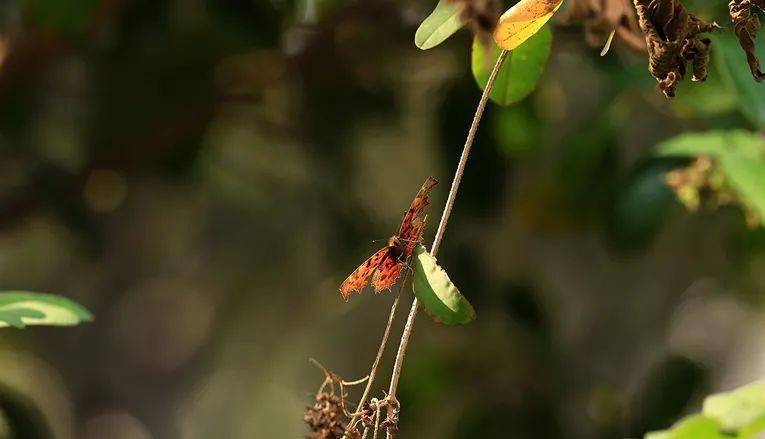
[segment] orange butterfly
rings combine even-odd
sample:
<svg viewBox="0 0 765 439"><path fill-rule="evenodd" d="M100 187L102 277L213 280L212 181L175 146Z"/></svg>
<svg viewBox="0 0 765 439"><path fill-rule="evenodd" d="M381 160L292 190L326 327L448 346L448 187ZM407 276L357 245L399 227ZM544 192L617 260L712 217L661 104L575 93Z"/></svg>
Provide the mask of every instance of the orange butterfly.
<svg viewBox="0 0 765 439"><path fill-rule="evenodd" d="M376 292L389 288L394 284L403 268L412 256L415 246L423 240L423 232L425 225L425 219L421 216L425 208L429 203L428 195L432 187L439 182L434 178L429 176L415 197L409 209L404 216L398 234L394 235L389 238L387 246L376 252L352 273L340 286L340 291L343 297L347 301L352 292L362 290L367 283L369 277L374 273L372 284Z"/></svg>

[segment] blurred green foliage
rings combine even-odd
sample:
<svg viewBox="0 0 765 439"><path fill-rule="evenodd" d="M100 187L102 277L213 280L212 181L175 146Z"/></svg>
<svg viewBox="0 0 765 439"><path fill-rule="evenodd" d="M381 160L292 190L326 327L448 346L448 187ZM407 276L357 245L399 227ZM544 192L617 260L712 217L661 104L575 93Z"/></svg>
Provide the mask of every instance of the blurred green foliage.
<svg viewBox="0 0 765 439"><path fill-rule="evenodd" d="M758 382L727 392L708 396L704 401L702 414L689 416L675 424L670 430L650 433L646 435L646 439L691 439L754 438L765 429L765 384Z"/></svg>
<svg viewBox="0 0 765 439"><path fill-rule="evenodd" d="M0 380L28 410L1 403L4 419L0 431L50 431L55 438L205 438L298 437L306 432L299 415L322 378L305 359L313 356L349 380L365 375L374 357L391 296L364 293L343 305L336 286L374 246L370 241L389 236L418 183L428 174L449 180L480 94L470 67L471 37L461 32L425 53L412 44L417 27L433 8L432 2L255 1L161 0L70 2L33 0L0 4L4 53L0 75L0 282L6 287L65 292L99 317L94 323L64 330L0 331ZM643 56L625 52L617 40L605 58L585 44L581 27L553 24L549 62L534 91L511 107L489 106L477 136L439 260L482 318L458 330L419 319L401 380L402 437L640 437L698 409L703 394L749 382L762 375L761 350L765 252L764 231L749 229L734 208L688 215L663 183L668 172L687 165L691 157L658 156L654 146L683 132L759 130L761 86L750 81L742 52L722 34L714 43L709 81L683 84L676 102L668 103L657 93ZM727 26L725 4L698 0L683 4ZM429 215L437 217L447 189L435 190Z"/></svg>

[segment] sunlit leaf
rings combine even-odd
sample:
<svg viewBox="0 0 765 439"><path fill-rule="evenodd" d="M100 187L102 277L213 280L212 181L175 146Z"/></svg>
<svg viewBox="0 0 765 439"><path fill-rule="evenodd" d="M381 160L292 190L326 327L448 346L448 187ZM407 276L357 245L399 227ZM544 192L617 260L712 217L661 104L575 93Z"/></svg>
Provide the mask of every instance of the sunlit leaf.
<svg viewBox="0 0 765 439"><path fill-rule="evenodd" d="M754 81L744 53L741 49L737 40L733 35L716 35L712 47L715 52L712 57L722 78L736 96L740 112L758 129L765 129L765 85ZM765 45L757 44L757 51L761 58L765 53Z"/></svg>
<svg viewBox="0 0 765 439"><path fill-rule="evenodd" d="M725 432L735 433L755 424L765 420L765 382L756 382L729 392L712 395L705 399L702 411L703 415L718 422Z"/></svg>
<svg viewBox="0 0 765 439"><path fill-rule="evenodd" d="M435 260L422 245L418 245L415 251L413 286L414 293L426 311L435 321L450 325L465 324L474 320L476 315L472 306L451 281L445 271L437 264Z"/></svg>
<svg viewBox="0 0 765 439"><path fill-rule="evenodd" d="M521 0L502 15L493 36L496 43L501 49L512 50L519 46L542 28L562 4L562 0Z"/></svg>
<svg viewBox="0 0 765 439"><path fill-rule="evenodd" d="M715 421L700 415L692 415L678 422L670 429L662 431L650 432L645 435L645 439L731 439L733 438L720 432L720 425Z"/></svg>
<svg viewBox="0 0 765 439"><path fill-rule="evenodd" d="M432 48L438 45L464 26L460 18L461 8L447 0L440 0L429 16L421 23L416 32L415 37L415 43L418 48L425 50Z"/></svg>
<svg viewBox="0 0 765 439"><path fill-rule="evenodd" d="M709 396L704 400L702 414L686 417L667 430L647 433L644 439L729 439L733 438L744 439L754 439L758 433L765 431L765 381L760 381L739 388L729 392L715 394Z"/></svg>
<svg viewBox="0 0 765 439"><path fill-rule="evenodd" d="M690 156L707 155L717 159L732 152L750 154L756 156L765 151L765 143L760 135L744 130L713 130L709 131L685 133L671 138L656 145L656 152L662 156Z"/></svg>
<svg viewBox="0 0 765 439"><path fill-rule="evenodd" d="M94 320L92 314L81 306L64 297L47 294L23 292L0 292L0 327L12 326L22 328L27 325L42 325L69 326Z"/></svg>
<svg viewBox="0 0 765 439"><path fill-rule="evenodd" d="M615 35L616 29L613 29L609 35L600 53L600 56L605 56L608 52L609 51L613 41L613 39Z"/></svg>
<svg viewBox="0 0 765 439"><path fill-rule="evenodd" d="M493 87L490 97L493 101L502 105L508 105L520 101L533 91L545 69L550 52L552 40L552 33L546 26L523 44L511 52L501 67ZM471 64L473 75L481 89L485 88L492 69L501 51L497 46L491 45L491 57L487 59L487 49L479 38L475 38L473 43Z"/></svg>

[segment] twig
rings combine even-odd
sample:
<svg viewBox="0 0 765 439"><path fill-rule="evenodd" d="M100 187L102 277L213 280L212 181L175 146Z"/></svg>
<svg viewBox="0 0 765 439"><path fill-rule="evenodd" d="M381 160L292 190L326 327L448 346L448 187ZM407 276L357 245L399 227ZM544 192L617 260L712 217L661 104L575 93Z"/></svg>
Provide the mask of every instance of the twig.
<svg viewBox="0 0 765 439"><path fill-rule="evenodd" d="M379 428L380 422L380 416L381 412L379 403L374 405L376 405L376 411L374 427L373 439L377 439L378 435Z"/></svg>
<svg viewBox="0 0 765 439"><path fill-rule="evenodd" d="M399 290L391 306L389 315L386 327L375 359L370 370L366 387L358 404L356 410L348 424L346 431L351 431L355 425L361 413L360 408L368 396L375 378L377 369L385 350L395 316L399 301L402 292L408 276L407 271L401 281ZM347 437L347 434L342 437Z"/></svg>
<svg viewBox="0 0 765 439"><path fill-rule="evenodd" d="M481 119L491 91L501 66L508 54L508 50L503 50L497 60L490 75L478 105L464 145L441 219L431 249L430 253L435 257L444 235L447 223L449 219L464 172L467 160ZM412 303L400 342L394 365L389 388L388 397L392 403L387 406L388 415L392 415L392 411L398 406L396 398L397 389L402 366L408 344L413 328L419 305L418 301L415 297ZM392 439L392 435L388 433L387 438Z"/></svg>

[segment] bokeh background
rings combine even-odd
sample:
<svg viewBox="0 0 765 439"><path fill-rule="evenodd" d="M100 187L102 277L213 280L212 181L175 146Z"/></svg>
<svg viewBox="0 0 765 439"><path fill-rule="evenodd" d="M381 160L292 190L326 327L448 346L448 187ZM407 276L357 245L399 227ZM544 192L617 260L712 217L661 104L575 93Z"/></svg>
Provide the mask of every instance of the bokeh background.
<svg viewBox="0 0 765 439"><path fill-rule="evenodd" d="M364 293L344 304L336 288L347 274L397 228L402 212L427 175L439 177L429 214L437 219L479 94L469 68L470 35L464 30L439 47L423 53L413 45L413 32L435 3L422 0L30 0L0 2L0 288L60 293L85 304L96 316L95 322L74 328L3 329L0 333L0 431L17 424L17 437L96 438L294 438L307 433L301 414L324 377L308 360L311 356L349 380L365 375L373 359L393 295ZM477 309L478 319L466 327L445 327L419 316L401 380L402 438L596 438L637 437L649 429L664 428L698 405L704 394L754 381L765 371L763 296L765 289L765 232L748 229L740 211L732 207L691 215L664 185L664 173L679 163L652 157L656 142L687 130L750 127L737 110L735 98L713 69L705 85L684 85L671 105L655 90L643 57L614 47L606 58L586 44L579 26L555 26L552 58L535 94L512 108L489 105L438 260ZM376 390L381 395L412 292L406 291ZM685 2L708 17L725 17L724 2Z"/></svg>

